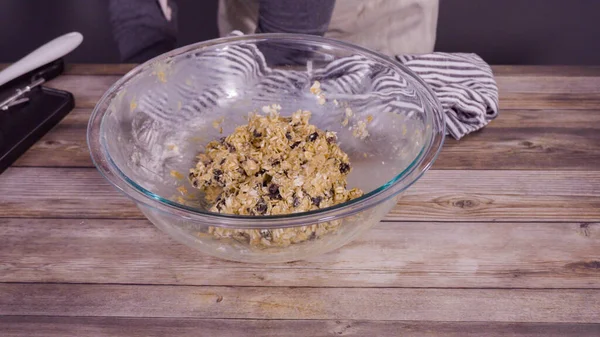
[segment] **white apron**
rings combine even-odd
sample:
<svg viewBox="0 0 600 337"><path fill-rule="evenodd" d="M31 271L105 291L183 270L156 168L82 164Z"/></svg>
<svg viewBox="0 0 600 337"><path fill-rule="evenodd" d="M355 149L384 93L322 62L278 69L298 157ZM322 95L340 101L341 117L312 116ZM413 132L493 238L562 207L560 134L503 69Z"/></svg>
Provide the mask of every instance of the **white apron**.
<svg viewBox="0 0 600 337"><path fill-rule="evenodd" d="M433 51L436 33L438 10L439 5L438 0L337 0L329 27L325 36L350 42L389 55L394 55L410 53L428 53ZM219 0L218 22L219 32L222 37L237 29L245 34L253 33L257 25L259 0Z"/></svg>

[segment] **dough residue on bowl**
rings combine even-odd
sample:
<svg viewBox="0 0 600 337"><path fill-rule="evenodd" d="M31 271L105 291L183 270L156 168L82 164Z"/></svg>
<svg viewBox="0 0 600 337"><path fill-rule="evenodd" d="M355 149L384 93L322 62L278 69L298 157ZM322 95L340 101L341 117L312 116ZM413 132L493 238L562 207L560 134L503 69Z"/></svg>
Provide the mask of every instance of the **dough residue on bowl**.
<svg viewBox="0 0 600 337"><path fill-rule="evenodd" d="M309 123L311 115L309 111L299 110L286 117L280 115L281 106L275 104L263 108L264 115L252 114L247 125L237 127L233 133L218 140L210 142L203 153L199 154L197 165L190 170L189 178L193 186L203 191L212 206L210 211L238 215L277 215L304 212L332 206L361 196L363 192L358 189L347 189L346 177L352 171L348 156L340 149L335 132L321 130ZM231 238L257 246L284 246L317 237L337 229L339 220L322 224L273 230L238 230L212 227L208 230L215 236Z"/></svg>

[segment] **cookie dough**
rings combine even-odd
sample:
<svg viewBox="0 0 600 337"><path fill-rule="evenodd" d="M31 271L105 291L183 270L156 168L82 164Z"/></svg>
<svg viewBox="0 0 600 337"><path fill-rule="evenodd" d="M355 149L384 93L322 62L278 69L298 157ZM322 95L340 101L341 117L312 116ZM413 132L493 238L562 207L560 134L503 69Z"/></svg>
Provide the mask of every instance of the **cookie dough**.
<svg viewBox="0 0 600 337"><path fill-rule="evenodd" d="M346 178L352 169L348 156L339 148L335 132L321 130L309 123L311 115L309 111L298 110L289 117L281 117L279 104L263 107L263 114L250 115L248 124L238 127L231 135L209 143L204 152L198 155L199 163L188 173L191 184L205 193L207 200L213 204L210 211L238 215L278 215L310 211L335 205L361 196L363 192L356 188L347 190ZM227 237L261 246L284 246L314 238L336 229L339 225L338 221L328 223L284 229L264 230L236 230L213 227L208 231L218 237Z"/></svg>

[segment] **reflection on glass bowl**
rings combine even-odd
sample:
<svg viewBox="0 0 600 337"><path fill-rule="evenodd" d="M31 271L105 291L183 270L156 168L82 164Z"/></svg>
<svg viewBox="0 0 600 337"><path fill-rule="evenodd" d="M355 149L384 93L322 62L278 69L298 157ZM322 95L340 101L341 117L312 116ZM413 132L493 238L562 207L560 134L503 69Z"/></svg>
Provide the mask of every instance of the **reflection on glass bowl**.
<svg viewBox="0 0 600 337"><path fill-rule="evenodd" d="M88 142L94 163L105 178L134 201L151 222L177 240L211 255L231 260L249 262L280 262L298 260L335 249L347 243L381 220L396 203L398 196L421 176L433 163L443 143L444 125L441 107L431 90L407 68L384 56L346 43L320 37L284 34L265 34L223 38L186 46L155 58L137 67L112 86L95 107L88 128ZM339 146L349 155L352 170L348 177L348 185L365 191L361 197L326 208L300 213L266 216L241 216L210 212L211 205L199 190L190 185L187 175L208 143L231 133L235 128L248 123L248 113L272 104L278 104L284 112L308 110L312 113L310 122L320 129L336 132ZM285 237L288 233L313 232L318 228L320 234L301 241L269 246L253 244L252 236ZM315 81L319 83L319 91L314 90Z"/></svg>

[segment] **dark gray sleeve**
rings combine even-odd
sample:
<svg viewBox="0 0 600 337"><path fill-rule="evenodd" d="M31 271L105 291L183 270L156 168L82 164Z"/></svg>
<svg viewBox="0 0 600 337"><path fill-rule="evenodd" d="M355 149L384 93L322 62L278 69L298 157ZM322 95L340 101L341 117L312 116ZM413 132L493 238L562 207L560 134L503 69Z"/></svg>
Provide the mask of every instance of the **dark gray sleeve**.
<svg viewBox="0 0 600 337"><path fill-rule="evenodd" d="M279 32L318 35L323 36L327 30L332 14L335 3L335 0L260 0L259 12L259 16L256 33L275 33Z"/></svg>
<svg viewBox="0 0 600 337"><path fill-rule="evenodd" d="M117 43L122 62L142 62L173 49L176 45L177 23L177 7L173 1L169 1L169 5L172 10L172 16L171 21L167 21L162 12L159 4L157 0L109 0L109 16L114 39Z"/></svg>

